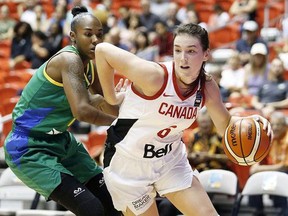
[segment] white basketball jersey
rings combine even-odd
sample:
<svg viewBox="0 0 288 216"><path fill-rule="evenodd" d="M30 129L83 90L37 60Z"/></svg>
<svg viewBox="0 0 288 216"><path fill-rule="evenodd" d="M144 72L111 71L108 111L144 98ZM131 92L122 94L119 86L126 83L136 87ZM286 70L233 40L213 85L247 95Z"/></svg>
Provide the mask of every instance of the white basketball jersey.
<svg viewBox="0 0 288 216"><path fill-rule="evenodd" d="M121 105L118 118L113 123L108 132L108 142L115 144L117 150L119 148L123 151L134 157L141 159L155 160L159 158L167 156L180 148L183 148L181 140L183 130L191 126L195 119L204 102L203 91L200 91L200 79L197 88L186 97L183 97L177 87L175 73L173 68L173 62L166 62L161 64L165 71L165 81L162 87L156 95L150 97L143 95L133 88L133 85L128 88L124 101Z"/></svg>

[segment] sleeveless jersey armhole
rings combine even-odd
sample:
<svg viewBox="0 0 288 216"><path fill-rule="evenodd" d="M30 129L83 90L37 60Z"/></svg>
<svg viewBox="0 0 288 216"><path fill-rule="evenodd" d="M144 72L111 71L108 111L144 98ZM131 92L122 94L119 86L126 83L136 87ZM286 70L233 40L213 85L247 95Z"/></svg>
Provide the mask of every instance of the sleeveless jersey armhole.
<svg viewBox="0 0 288 216"><path fill-rule="evenodd" d="M133 83L131 85L131 89L135 94L144 99L149 100L154 100L161 96L165 89L167 85L168 79L168 75L169 77L168 72L166 66L164 64L158 63L164 70L164 81L162 86L158 92L154 95L152 96L148 96L144 95L138 91L136 90L138 89L134 88Z"/></svg>

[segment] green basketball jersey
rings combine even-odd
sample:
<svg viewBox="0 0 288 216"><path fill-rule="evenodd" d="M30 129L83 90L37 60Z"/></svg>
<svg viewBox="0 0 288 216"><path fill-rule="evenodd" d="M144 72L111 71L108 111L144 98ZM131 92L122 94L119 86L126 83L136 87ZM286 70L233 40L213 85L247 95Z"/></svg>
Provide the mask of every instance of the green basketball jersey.
<svg viewBox="0 0 288 216"><path fill-rule="evenodd" d="M35 73L24 89L20 99L13 111L12 117L15 124L14 129L33 134L41 132L48 134L57 134L65 131L72 124L75 119L70 108L70 106L64 91L63 84L56 81L49 77L45 70L46 70L46 66L50 60L49 60L41 66ZM91 60L87 66L83 81L87 88L94 82L94 68ZM78 50L73 46L66 46L54 55L64 52L72 52L79 55Z"/></svg>

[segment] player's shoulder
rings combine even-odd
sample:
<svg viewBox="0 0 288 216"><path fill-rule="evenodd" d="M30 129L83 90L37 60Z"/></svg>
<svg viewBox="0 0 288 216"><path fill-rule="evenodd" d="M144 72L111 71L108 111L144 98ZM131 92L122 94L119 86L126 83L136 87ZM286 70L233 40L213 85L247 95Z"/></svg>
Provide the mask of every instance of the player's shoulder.
<svg viewBox="0 0 288 216"><path fill-rule="evenodd" d="M68 51L64 51L59 53L58 54L58 55L53 56L51 60L51 62L57 63L61 65L76 64L74 63L80 64L78 63L82 61L81 60L80 56L73 52Z"/></svg>

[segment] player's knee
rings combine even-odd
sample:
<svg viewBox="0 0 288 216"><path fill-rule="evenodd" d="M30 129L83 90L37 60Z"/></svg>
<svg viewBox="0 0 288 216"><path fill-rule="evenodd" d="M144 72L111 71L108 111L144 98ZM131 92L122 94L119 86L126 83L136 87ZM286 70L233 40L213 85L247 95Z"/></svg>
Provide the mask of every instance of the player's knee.
<svg viewBox="0 0 288 216"><path fill-rule="evenodd" d="M81 216L96 216L94 215L100 216L104 216L104 209L101 203L98 198L95 197L95 198L88 200L84 202L79 203L76 210L75 209L75 214Z"/></svg>
<svg viewBox="0 0 288 216"><path fill-rule="evenodd" d="M73 177L66 174L62 174L62 181L60 185L52 192L49 198L55 201L78 216L92 216L97 215L104 216L104 208L100 200L92 194L90 190L85 186L83 185Z"/></svg>
<svg viewBox="0 0 288 216"><path fill-rule="evenodd" d="M105 211L105 214L111 216L118 216L122 214L114 208L113 204L112 199L107 189L102 172L94 177L85 185L101 202L104 207Z"/></svg>

